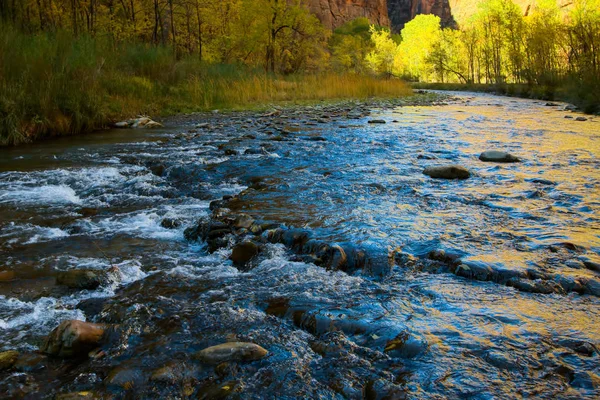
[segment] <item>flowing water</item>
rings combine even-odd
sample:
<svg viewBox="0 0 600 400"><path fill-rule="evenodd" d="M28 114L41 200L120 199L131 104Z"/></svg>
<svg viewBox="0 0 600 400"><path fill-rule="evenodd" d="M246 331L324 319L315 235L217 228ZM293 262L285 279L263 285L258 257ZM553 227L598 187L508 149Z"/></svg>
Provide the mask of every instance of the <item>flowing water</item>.
<svg viewBox="0 0 600 400"><path fill-rule="evenodd" d="M45 336L64 319L82 319L119 325L119 333L105 346L106 357L76 362L42 358L0 375L0 392L9 397L52 397L57 393L87 391L98 396L144 398L467 398L599 398L600 387L600 118L575 121L562 105L547 106L537 101L482 95L458 94L446 104L368 110L363 104L292 109L266 116L249 113L199 115L172 121L169 128L158 130L116 130L0 151L0 270L15 271L15 280L0 283L0 351L14 349L27 354L35 351ZM183 231L211 214L210 201L232 196L228 209L276 226L301 228L320 240L365 249L371 254L393 255L394 265L372 270L337 270L316 265L284 245L255 236L262 248L259 258L248 268L236 268L229 259L235 240L210 254L204 241L187 241ZM233 339L258 343L270 352L263 360L213 367L193 359L195 351ZM111 268L117 273L97 290L73 290L54 283L59 270ZM424 166L451 164L466 166L473 176L465 181L434 180L422 174ZM477 155L488 149L506 150L522 159L518 164L481 163ZM167 368L169 380L155 378L159 369ZM459 258L461 267L455 268L446 261ZM386 124L368 124L373 118L386 120Z"/></svg>

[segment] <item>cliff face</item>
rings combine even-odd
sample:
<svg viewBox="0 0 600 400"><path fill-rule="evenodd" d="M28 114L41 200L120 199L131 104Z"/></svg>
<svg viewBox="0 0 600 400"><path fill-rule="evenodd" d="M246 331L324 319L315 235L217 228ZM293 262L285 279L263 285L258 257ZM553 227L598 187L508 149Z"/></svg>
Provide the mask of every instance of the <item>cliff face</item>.
<svg viewBox="0 0 600 400"><path fill-rule="evenodd" d="M413 19L417 14L433 14L439 16L441 20L442 26L447 27L455 25L449 0L387 0L388 12L391 22L391 26L394 31L400 31L406 23Z"/></svg>
<svg viewBox="0 0 600 400"><path fill-rule="evenodd" d="M360 17L367 17L371 23L383 26L390 26L390 22L388 16L387 0L307 0L306 3L311 11L316 14L327 29L334 29L342 25L347 22Z"/></svg>
<svg viewBox="0 0 600 400"><path fill-rule="evenodd" d="M477 11L480 0L303 0L312 12L316 14L325 26L329 29L334 29L347 22L359 17L367 17L371 23L383 26L390 26L394 32L398 32L411 20L418 14L433 14L439 16L443 27L455 27ZM535 4L536 0L514 0L516 4L520 6L525 15ZM561 8L567 9L572 0L556 0Z"/></svg>

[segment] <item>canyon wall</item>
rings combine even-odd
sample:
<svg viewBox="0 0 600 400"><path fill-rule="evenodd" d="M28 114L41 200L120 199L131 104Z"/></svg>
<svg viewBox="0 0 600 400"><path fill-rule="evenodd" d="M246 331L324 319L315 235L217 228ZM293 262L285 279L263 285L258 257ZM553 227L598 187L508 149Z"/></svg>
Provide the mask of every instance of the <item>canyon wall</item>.
<svg viewBox="0 0 600 400"><path fill-rule="evenodd" d="M449 0L387 0L388 14L391 21L391 26L394 31L398 32L405 26L403 25L413 19L416 15L423 14L433 14L439 16L443 27L450 27L455 26L455 22L453 16Z"/></svg>
<svg viewBox="0 0 600 400"><path fill-rule="evenodd" d="M371 23L383 26L390 26L390 22L388 16L387 0L306 0L306 3L311 11L317 15L327 29L334 29L350 21L360 17L367 17Z"/></svg>
<svg viewBox="0 0 600 400"><path fill-rule="evenodd" d="M334 29L349 21L361 17L367 17L372 24L391 27L394 32L399 32L405 24L420 14L433 14L439 16L443 27L455 27L466 20L478 10L478 4L483 0L304 0L310 10L318 16L327 29ZM535 4L536 0L513 0L522 10L525 15ZM565 10L572 4L572 0L556 0L561 8Z"/></svg>

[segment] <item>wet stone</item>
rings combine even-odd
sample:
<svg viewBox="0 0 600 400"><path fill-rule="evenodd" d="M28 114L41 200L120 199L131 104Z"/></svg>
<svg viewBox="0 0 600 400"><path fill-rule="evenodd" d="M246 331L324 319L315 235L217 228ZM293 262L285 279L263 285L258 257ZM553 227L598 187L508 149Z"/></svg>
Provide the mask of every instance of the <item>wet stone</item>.
<svg viewBox="0 0 600 400"><path fill-rule="evenodd" d="M0 352L0 371L3 371L9 369L14 365L17 360L19 356L19 352L12 350L8 351Z"/></svg>
<svg viewBox="0 0 600 400"><path fill-rule="evenodd" d="M462 180L470 178L471 174L466 168L460 166L454 165L447 166L443 166L427 167L423 172L424 174L429 176L435 179L458 179Z"/></svg>
<svg viewBox="0 0 600 400"><path fill-rule="evenodd" d="M249 229L254 223L254 219L248 215L243 214L238 216L237 216L234 221L233 226L238 229L242 228Z"/></svg>
<svg viewBox="0 0 600 400"><path fill-rule="evenodd" d="M46 367L46 363L47 357L43 355L35 353L28 353L20 356L14 364L13 367L15 369L22 372L31 372L38 371Z"/></svg>
<svg viewBox="0 0 600 400"><path fill-rule="evenodd" d="M95 289L107 282L108 276L104 271L79 269L75 270L71 270L63 272L58 272L56 280L57 284L66 286L75 289Z"/></svg>
<svg viewBox="0 0 600 400"><path fill-rule="evenodd" d="M82 391L78 392L75 392L58 394L55 396L55 400L83 400L100 399L103 397L98 395L97 396L94 392L86 391Z"/></svg>
<svg viewBox="0 0 600 400"><path fill-rule="evenodd" d="M254 258L257 256L260 250L258 245L250 241L246 241L239 244L234 247L230 258L236 266L244 266Z"/></svg>
<svg viewBox="0 0 600 400"><path fill-rule="evenodd" d="M504 152L500 151L490 150L491 151L486 151L482 153L479 157L480 160L486 162L509 163L521 162L519 158L511 154Z"/></svg>
<svg viewBox="0 0 600 400"><path fill-rule="evenodd" d="M200 392L199 399L204 400L219 400L229 398L235 392L239 385L238 381L227 381L223 383L206 386L200 388Z"/></svg>
<svg viewBox="0 0 600 400"><path fill-rule="evenodd" d="M212 364L219 364L225 362L254 361L261 359L268 355L268 351L257 344L241 342L229 342L223 344L210 347L203 350L195 354L195 358L205 363Z"/></svg>
<svg viewBox="0 0 600 400"><path fill-rule="evenodd" d="M181 220L174 218L164 218L161 222L160 226L166 229L175 229L179 228L182 224Z"/></svg>
<svg viewBox="0 0 600 400"><path fill-rule="evenodd" d="M598 351L594 345L588 342L582 340L569 338L563 338L558 341L558 344L569 349L574 351L577 353L590 357L597 353Z"/></svg>
<svg viewBox="0 0 600 400"><path fill-rule="evenodd" d="M150 377L150 380L156 382L161 382L173 384L173 383L182 381L185 377L185 372L188 367L180 363L176 362L172 362L164 366L153 371Z"/></svg>
<svg viewBox="0 0 600 400"><path fill-rule="evenodd" d="M104 335L106 327L104 325L94 324L77 320L71 320L63 322L49 334L40 350L43 352L53 356L64 357L87 357L88 352L100 345Z"/></svg>
<svg viewBox="0 0 600 400"><path fill-rule="evenodd" d="M16 276L14 271L4 270L2 271L0 271L0 283L3 282L9 282L15 279L15 275Z"/></svg>
<svg viewBox="0 0 600 400"><path fill-rule="evenodd" d="M107 298L90 298L81 301L77 304L77 308L83 311L87 318L92 318L100 314L108 300Z"/></svg>
<svg viewBox="0 0 600 400"><path fill-rule="evenodd" d="M408 332L403 331L392 340L387 343L384 350L384 352L393 356L398 356L406 358L412 358L425 352L428 346L427 342L423 339L419 338Z"/></svg>
<svg viewBox="0 0 600 400"><path fill-rule="evenodd" d="M125 367L118 367L112 370L107 377L104 382L106 386L112 386L119 387L125 390L133 390L137 387L142 385L147 381L147 377L141 370L134 368L130 368L123 366Z"/></svg>

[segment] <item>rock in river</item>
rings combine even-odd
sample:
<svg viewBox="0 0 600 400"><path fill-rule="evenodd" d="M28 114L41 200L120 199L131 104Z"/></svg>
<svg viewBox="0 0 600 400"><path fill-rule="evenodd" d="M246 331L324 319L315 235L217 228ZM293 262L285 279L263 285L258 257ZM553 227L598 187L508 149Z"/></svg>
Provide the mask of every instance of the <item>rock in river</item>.
<svg viewBox="0 0 600 400"><path fill-rule="evenodd" d="M0 352L0 371L2 371L10 368L14 365L17 360L19 356L18 352L13 350L9 350L11 351Z"/></svg>
<svg viewBox="0 0 600 400"><path fill-rule="evenodd" d="M258 360L265 357L268 353L268 351L262 347L254 343L236 342L230 342L210 347L196 353L195 358L210 364L219 364L224 362L247 361L251 361Z"/></svg>
<svg viewBox="0 0 600 400"><path fill-rule="evenodd" d="M45 342L41 348L41 351L50 355L61 357L78 357L87 356L89 351L99 346L105 333L105 326L77 320L68 320L63 322L48 335Z"/></svg>
<svg viewBox="0 0 600 400"><path fill-rule="evenodd" d="M11 271L7 270L5 271L0 271L0 282L7 282L11 281L15 279L15 275L14 271Z"/></svg>
<svg viewBox="0 0 600 400"><path fill-rule="evenodd" d="M470 178L470 172L463 167L455 165L448 165L450 166L445 166L427 167L423 172L424 174L437 179L466 179Z"/></svg>
<svg viewBox="0 0 600 400"><path fill-rule="evenodd" d="M118 122L114 124L114 127L119 128L151 128L162 127L163 125L153 120L146 116L139 116L138 118L132 119L125 121Z"/></svg>
<svg viewBox="0 0 600 400"><path fill-rule="evenodd" d="M239 244L234 247L231 255L231 259L236 266L243 266L255 257L259 252L259 247L254 243L250 241L246 241Z"/></svg>
<svg viewBox="0 0 600 400"><path fill-rule="evenodd" d="M81 289L88 289L92 290L97 288L107 280L108 276L104 271L94 270L68 270L70 271L60 272L57 276L57 284L66 286L70 288Z"/></svg>
<svg viewBox="0 0 600 400"><path fill-rule="evenodd" d="M490 150L491 151L486 151L482 153L479 157L480 160L486 162L512 163L516 162L520 162L520 159L517 157L508 153L500 151Z"/></svg>

